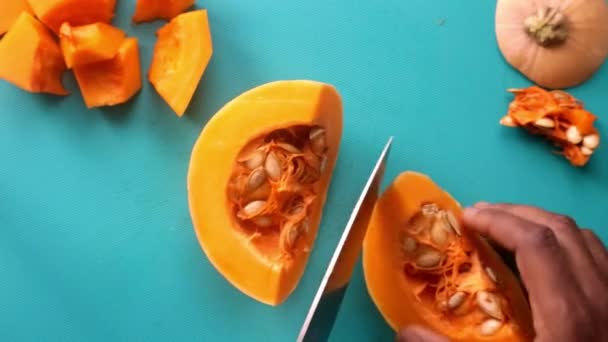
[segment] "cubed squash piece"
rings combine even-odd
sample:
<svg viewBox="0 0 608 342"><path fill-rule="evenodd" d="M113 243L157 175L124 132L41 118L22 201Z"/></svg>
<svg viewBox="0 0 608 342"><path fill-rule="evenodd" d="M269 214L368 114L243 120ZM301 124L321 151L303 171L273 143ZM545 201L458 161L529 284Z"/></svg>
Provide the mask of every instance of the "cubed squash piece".
<svg viewBox="0 0 608 342"><path fill-rule="evenodd" d="M149 79L161 97L165 100L178 116L183 116L199 83L213 52L211 34L206 10L199 10L182 14L176 17L157 31L158 39L156 43L151 67L149 73Z"/></svg>
<svg viewBox="0 0 608 342"><path fill-rule="evenodd" d="M98 23L73 27L69 23L65 23L61 26L60 33L60 44L67 67L71 68L75 65L82 65L111 59L116 56L125 39L125 33L119 29L104 23Z"/></svg>
<svg viewBox="0 0 608 342"><path fill-rule="evenodd" d="M67 90L63 87L61 79L65 66L59 46L49 31L28 12L22 12L8 32L0 42L0 78L5 80L27 91L35 93L48 93L58 95L68 95Z"/></svg>
<svg viewBox="0 0 608 342"><path fill-rule="evenodd" d="M38 18L48 27L58 34L61 26L65 22L75 26L104 22L109 23L112 19L114 15L114 9L116 4L116 0L29 0L31 7Z"/></svg>
<svg viewBox="0 0 608 342"><path fill-rule="evenodd" d="M150 21L158 19L164 19L169 20L193 6L195 0L137 0L135 12L133 18L133 22L139 23L140 22Z"/></svg>
<svg viewBox="0 0 608 342"><path fill-rule="evenodd" d="M32 12L26 0L2 0L0 3L0 36L7 32L12 24L13 24L22 11Z"/></svg>
<svg viewBox="0 0 608 342"><path fill-rule="evenodd" d="M123 42L116 55L113 59L79 66L74 66L74 72L85 103L88 108L117 105L126 102L140 90L142 83L141 78L140 61L138 47L138 42L136 38L127 38Z"/></svg>

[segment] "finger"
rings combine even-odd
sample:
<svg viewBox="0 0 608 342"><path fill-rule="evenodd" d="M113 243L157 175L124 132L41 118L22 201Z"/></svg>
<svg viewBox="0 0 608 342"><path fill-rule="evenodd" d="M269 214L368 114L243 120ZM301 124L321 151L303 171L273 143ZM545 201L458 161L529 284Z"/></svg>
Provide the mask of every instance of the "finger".
<svg viewBox="0 0 608 342"><path fill-rule="evenodd" d="M397 341L400 342L450 342L447 338L429 330L421 327L410 327L400 331L398 335Z"/></svg>
<svg viewBox="0 0 608 342"><path fill-rule="evenodd" d="M601 240L599 238L592 230L588 229L582 229L582 235L588 248L600 270L600 273L608 277L608 251Z"/></svg>
<svg viewBox="0 0 608 342"><path fill-rule="evenodd" d="M466 227L490 238L507 249L515 253L517 262L524 284L528 290L532 304L540 311L540 315L553 315L557 312L563 312L564 302L576 304L576 297L579 296L580 290L561 246L552 230L548 228L501 210L489 208L485 209L468 208L464 210L463 219Z"/></svg>
<svg viewBox="0 0 608 342"><path fill-rule="evenodd" d="M481 205L481 207L497 209L502 210L530 221L549 228L553 230L559 242L564 249L568 259L572 264L572 269L585 293L589 296L598 292L598 289L604 285L600 283L602 277L598 271L598 267L593 256L587 247L581 231L573 220L569 217L546 211L537 207L522 205L502 204L491 204Z"/></svg>

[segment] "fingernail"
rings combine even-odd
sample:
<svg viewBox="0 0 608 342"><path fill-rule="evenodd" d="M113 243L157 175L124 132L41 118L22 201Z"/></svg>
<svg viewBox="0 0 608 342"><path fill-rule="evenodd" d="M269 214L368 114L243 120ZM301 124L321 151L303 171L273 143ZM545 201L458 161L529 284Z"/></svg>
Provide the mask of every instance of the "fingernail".
<svg viewBox="0 0 608 342"><path fill-rule="evenodd" d="M470 208L465 208L463 212L463 218L465 219L470 218L476 215L480 210L479 208L473 207L468 207Z"/></svg>
<svg viewBox="0 0 608 342"><path fill-rule="evenodd" d="M399 335L398 342L422 342L423 340L421 336L414 331L413 332L410 328L409 330L402 331Z"/></svg>
<svg viewBox="0 0 608 342"><path fill-rule="evenodd" d="M491 204L489 202L481 201L479 202L477 202L474 206L474 207L479 208L485 208L490 206Z"/></svg>

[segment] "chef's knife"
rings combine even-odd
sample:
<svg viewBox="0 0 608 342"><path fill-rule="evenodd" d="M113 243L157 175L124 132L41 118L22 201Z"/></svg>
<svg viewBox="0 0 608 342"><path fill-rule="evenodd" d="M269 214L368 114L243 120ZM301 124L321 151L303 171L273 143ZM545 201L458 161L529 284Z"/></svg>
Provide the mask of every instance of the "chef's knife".
<svg viewBox="0 0 608 342"><path fill-rule="evenodd" d="M379 191L393 138L391 137L386 144L357 202L330 261L325 274L314 298L298 337L298 342L322 342L327 341L334 324L335 320L362 247L363 240Z"/></svg>

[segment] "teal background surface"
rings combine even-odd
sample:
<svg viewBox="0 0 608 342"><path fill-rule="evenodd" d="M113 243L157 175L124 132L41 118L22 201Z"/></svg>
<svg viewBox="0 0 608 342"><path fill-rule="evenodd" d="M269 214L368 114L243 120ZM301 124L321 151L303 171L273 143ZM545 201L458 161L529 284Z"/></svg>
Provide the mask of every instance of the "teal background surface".
<svg viewBox="0 0 608 342"><path fill-rule="evenodd" d="M497 124L511 99L505 88L530 86L530 82L506 65L495 43L493 22L495 1L435 0L306 0L205 0L196 5L209 10L215 53L185 117L177 118L146 81L142 91L126 105L87 111L72 76L66 74L66 83L73 95L63 98L27 93L0 81L0 340L5 341L289 341L294 340L344 225L379 152L389 136L396 136L384 185L405 169L425 172L467 206L478 200L519 202L537 205L575 217L582 226L594 228L606 242L608 237L608 150L601 148L585 169L575 169L542 140ZM305 274L293 295L281 306L273 308L257 303L230 286L209 263L195 239L187 205L186 178L191 149L204 125L222 105L240 93L263 83L281 79L313 79L334 84L343 96L345 121L343 141L321 228ZM332 335L332 341L392 341L394 336L368 297L360 265L355 272ZM592 80L570 91L598 115L601 134L608 137L608 67L604 67ZM135 1L120 0L114 23L139 39L143 72L147 72L159 22L135 26L129 23Z"/></svg>

